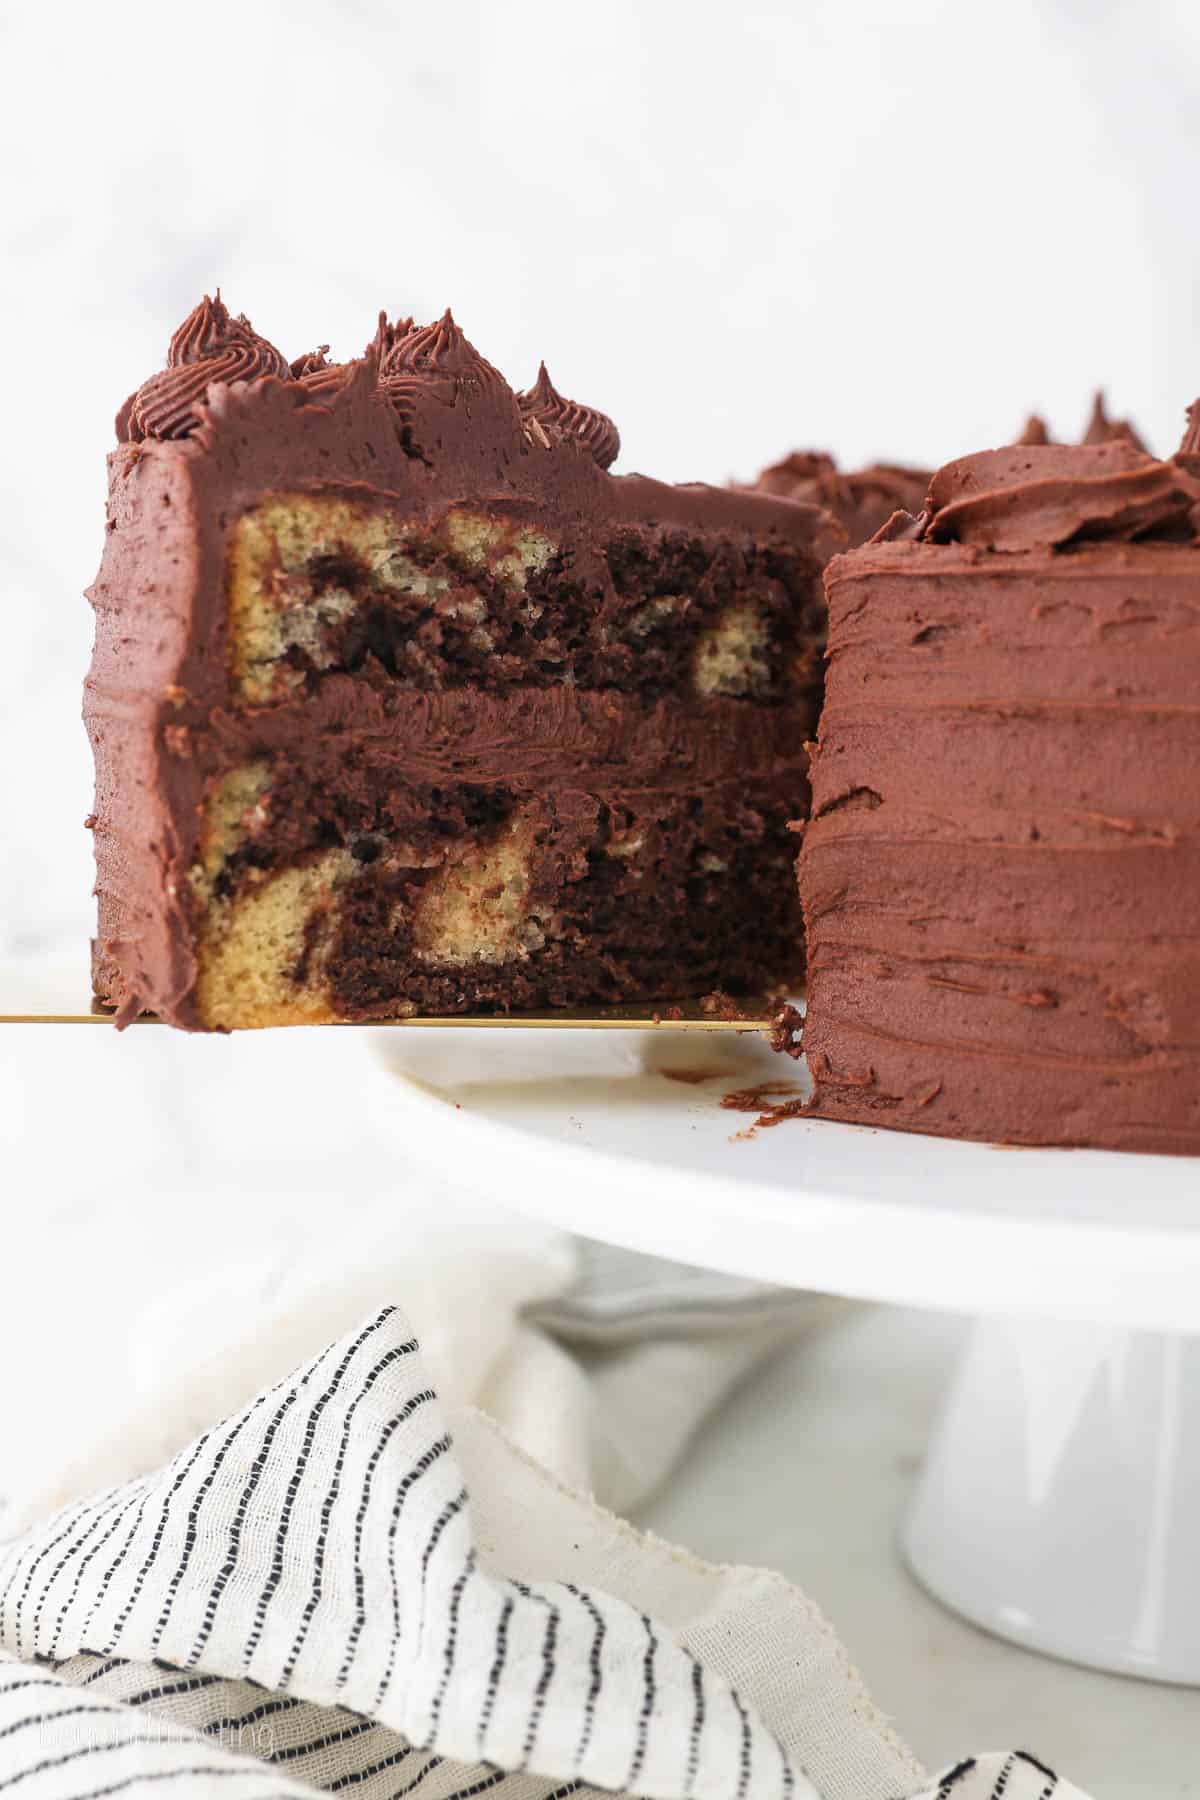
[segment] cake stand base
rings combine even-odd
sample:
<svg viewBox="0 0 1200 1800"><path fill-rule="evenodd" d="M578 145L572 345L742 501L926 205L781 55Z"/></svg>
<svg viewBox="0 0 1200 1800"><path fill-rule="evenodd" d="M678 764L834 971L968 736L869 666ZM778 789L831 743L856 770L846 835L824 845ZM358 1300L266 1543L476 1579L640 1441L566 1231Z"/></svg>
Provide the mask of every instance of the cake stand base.
<svg viewBox="0 0 1200 1800"><path fill-rule="evenodd" d="M1174 1683L1200 1684L1200 1339L1087 1324L1011 1319L981 1321L973 1329L903 1531L903 1543L911 1569L931 1594L975 1624L1034 1650L1094 1667Z"/></svg>
<svg viewBox="0 0 1200 1800"><path fill-rule="evenodd" d="M1039 1149L1013 1150L791 1117L777 1129L755 1121L781 1086L781 1059L755 1037L672 1041L637 1032L409 1033L379 1033L376 1116L402 1159L444 1171L451 1154L461 1182L582 1236L756 1281L1000 1320L978 1326L906 1529L908 1559L929 1590L971 1620L1038 1650L1101 1668L1200 1685L1200 1172L1196 1158Z"/></svg>

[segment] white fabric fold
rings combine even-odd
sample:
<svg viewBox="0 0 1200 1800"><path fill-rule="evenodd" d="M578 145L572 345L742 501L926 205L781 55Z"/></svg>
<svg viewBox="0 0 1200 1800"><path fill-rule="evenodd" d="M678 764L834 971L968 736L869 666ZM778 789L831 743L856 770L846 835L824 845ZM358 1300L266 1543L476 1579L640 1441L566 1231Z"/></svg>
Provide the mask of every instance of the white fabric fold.
<svg viewBox="0 0 1200 1800"><path fill-rule="evenodd" d="M763 1572L712 1569L640 1535L554 1479L476 1410L454 1408L450 1430L409 1322L384 1307L149 1474L73 1505L0 1551L0 1782L32 1800L81 1800L119 1791L410 1794L417 1800L493 1792L507 1800L603 1791L679 1800L725 1797L867 1800L940 1792L972 1800L993 1790L1004 1764L970 1763L933 1788L875 1710L828 1628L795 1590ZM1028 1759L1011 1758L1001 1791L1007 1800L1074 1792Z"/></svg>
<svg viewBox="0 0 1200 1800"><path fill-rule="evenodd" d="M189 1439L232 1411L374 1308L394 1300L411 1320L445 1406L479 1405L548 1470L621 1512L637 1506L664 1480L701 1421L751 1367L827 1313L828 1299L790 1294L772 1304L723 1310L712 1301L720 1277L704 1284L708 1305L668 1319L663 1333L646 1333L646 1308L638 1309L638 1334L616 1342L611 1320L599 1339L566 1348L558 1335L577 1311L570 1297L597 1254L560 1231L423 1182L406 1194L356 1198L341 1234L297 1217L295 1239L250 1217L239 1231L238 1257L231 1267L219 1228L195 1244L190 1266L182 1270L167 1239L160 1265L145 1272L158 1295L111 1319L107 1337L92 1346L91 1362L105 1365L105 1394L117 1397L103 1416L48 1421L42 1444L25 1443L18 1464L2 1473L8 1505L0 1529L9 1534L69 1500L155 1469ZM606 1296L622 1299L607 1252L601 1257Z"/></svg>

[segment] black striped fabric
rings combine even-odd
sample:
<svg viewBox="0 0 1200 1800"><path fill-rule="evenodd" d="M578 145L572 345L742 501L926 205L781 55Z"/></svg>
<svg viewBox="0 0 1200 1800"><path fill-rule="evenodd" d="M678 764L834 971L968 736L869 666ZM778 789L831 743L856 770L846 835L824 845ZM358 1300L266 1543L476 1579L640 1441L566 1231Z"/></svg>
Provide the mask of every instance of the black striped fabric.
<svg viewBox="0 0 1200 1800"><path fill-rule="evenodd" d="M505 1579L474 1538L470 1503L440 1409L404 1320L387 1308L179 1454L163 1471L73 1507L0 1552L0 1800L94 1800L111 1793L253 1796L346 1793L368 1800L462 1800L485 1793L512 1800L618 1793L662 1800L815 1800L818 1791L743 1697L645 1613L605 1593L550 1579L534 1584ZM1028 1758L966 1763L929 1792L958 1800L1031 1800L1073 1792Z"/></svg>

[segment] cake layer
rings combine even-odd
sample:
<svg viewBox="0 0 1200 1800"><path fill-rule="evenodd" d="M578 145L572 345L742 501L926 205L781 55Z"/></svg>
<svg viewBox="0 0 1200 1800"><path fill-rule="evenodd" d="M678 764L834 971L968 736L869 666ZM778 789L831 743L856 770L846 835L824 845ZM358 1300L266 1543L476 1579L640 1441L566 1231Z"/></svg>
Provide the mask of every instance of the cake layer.
<svg viewBox="0 0 1200 1800"><path fill-rule="evenodd" d="M570 684L644 691L779 696L809 681L825 629L819 570L840 539L836 525L821 510L784 499L607 474L571 446L475 429L464 407L428 402L446 439L437 459L414 456L381 394L368 357L348 369L332 394L277 380L209 389L204 428L183 440L126 443L110 457L108 541L92 599L100 618L93 674L142 693L148 671L169 664L167 683L200 706L272 704L313 690L323 673L361 670L417 688Z"/></svg>
<svg viewBox="0 0 1200 1800"><path fill-rule="evenodd" d="M758 993L799 972L803 955L788 821L807 804L806 720L775 707L764 713L736 701L660 701L559 688L486 695L462 689L423 695L331 675L312 699L258 711L214 714L204 732L181 725L161 783L184 874L172 898L179 929L162 934L157 894L126 925L126 941L176 960L147 971L148 984L175 993L179 1023L225 1027L615 1002L645 996L682 999L715 989ZM124 853L118 808L96 826L101 866ZM99 954L96 991L120 998L121 968ZM115 718L96 696L93 729Z"/></svg>
<svg viewBox="0 0 1200 1800"><path fill-rule="evenodd" d="M368 670L376 679L424 689L486 682L489 689L561 683L636 691L780 697L810 677L823 621L810 554L781 545L675 529L615 529L598 539L581 539L575 527L531 506L458 504L430 517L409 515L397 497L349 498L329 491L276 494L244 512L232 525L228 550L229 654L234 703L261 706L316 689L325 673Z"/></svg>
<svg viewBox="0 0 1200 1800"><path fill-rule="evenodd" d="M219 851L215 839L195 884L205 909L197 937L196 1022L214 1028L614 1003L652 994L683 999L710 991L760 992L787 971L798 955L800 913L790 893L789 794L765 794L752 806L728 783L697 799L649 794L629 801L575 791L463 786L380 791L371 810L354 807L358 828L346 833L344 796L335 791L297 793L294 779L263 766L236 771L217 791L213 812L223 818L233 806L242 830ZM306 847L290 847L298 807L310 824ZM269 825L275 802L287 813L287 828L274 839Z"/></svg>
<svg viewBox="0 0 1200 1800"><path fill-rule="evenodd" d="M1119 543L1003 554L962 544L901 541L874 545L831 564L828 682L800 866L809 962L809 1007L803 1042L815 1083L813 1110L826 1117L960 1137L1200 1152L1200 607L1196 552L1190 545ZM1061 494L1038 504L1063 511Z"/></svg>

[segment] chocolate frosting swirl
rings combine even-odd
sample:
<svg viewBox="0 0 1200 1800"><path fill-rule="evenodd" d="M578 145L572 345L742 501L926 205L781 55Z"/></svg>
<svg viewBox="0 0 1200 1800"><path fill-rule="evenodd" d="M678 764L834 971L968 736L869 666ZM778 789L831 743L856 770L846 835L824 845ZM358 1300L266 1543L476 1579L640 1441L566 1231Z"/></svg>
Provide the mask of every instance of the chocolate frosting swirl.
<svg viewBox="0 0 1200 1800"><path fill-rule="evenodd" d="M1103 390L1096 390L1091 412L1080 443L1084 446L1093 447L1120 440L1145 454L1150 454L1146 445L1129 420L1111 420L1106 411ZM1061 442L1051 437L1046 421L1039 415L1030 414L1021 433L1013 442L1018 446L1047 446Z"/></svg>
<svg viewBox="0 0 1200 1800"><path fill-rule="evenodd" d="M1013 442L1018 446L1048 446L1051 441L1046 423L1038 414L1030 414L1027 419L1021 433Z"/></svg>
<svg viewBox="0 0 1200 1800"><path fill-rule="evenodd" d="M347 363L330 362L327 353L330 346L322 345L316 350L294 360L290 366L292 378L300 382L309 396L316 400L327 400L344 385L355 365Z"/></svg>
<svg viewBox="0 0 1200 1800"><path fill-rule="evenodd" d="M1125 441L1144 454L1149 453L1145 444L1129 420L1110 420L1106 411L1103 390L1097 390L1094 397L1092 410L1082 441L1084 446L1093 446L1116 441Z"/></svg>
<svg viewBox="0 0 1200 1800"><path fill-rule="evenodd" d="M198 427L204 415L206 391L215 383L228 384L270 377L289 379L292 373L286 360L268 341L256 334L244 315L232 318L217 292L215 300L207 296L186 318L170 340L166 369L145 381L118 416L118 435L127 440L185 438Z"/></svg>
<svg viewBox="0 0 1200 1800"><path fill-rule="evenodd" d="M438 321L417 329L408 321L390 327L382 314L376 344L379 355L379 387L397 419L401 440L409 454L425 459L444 440L449 425L442 411L461 412L464 421L474 429L481 448L489 436L519 441L520 421L514 394L502 374L474 348L447 309ZM454 435L462 435L463 426L450 427Z"/></svg>
<svg viewBox="0 0 1200 1800"><path fill-rule="evenodd" d="M537 380L531 388L517 395L517 401L523 421L536 424L552 437L556 434L579 443L602 469L608 469L620 451L620 436L614 421L606 414L565 397L554 388L544 361L540 365Z"/></svg>
<svg viewBox="0 0 1200 1800"><path fill-rule="evenodd" d="M389 321L385 311L380 311L375 335L372 345L380 367L397 344L414 331L415 321L412 316L398 317L395 322Z"/></svg>
<svg viewBox="0 0 1200 1800"><path fill-rule="evenodd" d="M391 336L392 342L383 351L380 364L380 384L398 411L405 412L413 398L430 396L451 407L462 400L469 412L482 397L507 390L508 385L503 376L469 342L448 309L437 322L424 327L389 327L381 320L381 336Z"/></svg>
<svg viewBox="0 0 1200 1800"><path fill-rule="evenodd" d="M325 371L331 366L329 362L328 353L330 346L324 343L315 350L293 360L290 364L290 372L293 379L303 379L307 376Z"/></svg>
<svg viewBox="0 0 1200 1800"><path fill-rule="evenodd" d="M1200 456L1200 399L1196 399L1187 409L1187 424L1177 454L1181 456Z"/></svg>
<svg viewBox="0 0 1200 1800"><path fill-rule="evenodd" d="M1014 446L962 458L947 464L934 475L928 497L929 517L923 535L929 542L957 542L992 550L1017 551L1041 547L1059 547L1082 540L1191 539L1195 495L1185 474L1171 462L1161 462L1140 451L1122 433L1104 443L1081 446Z"/></svg>

